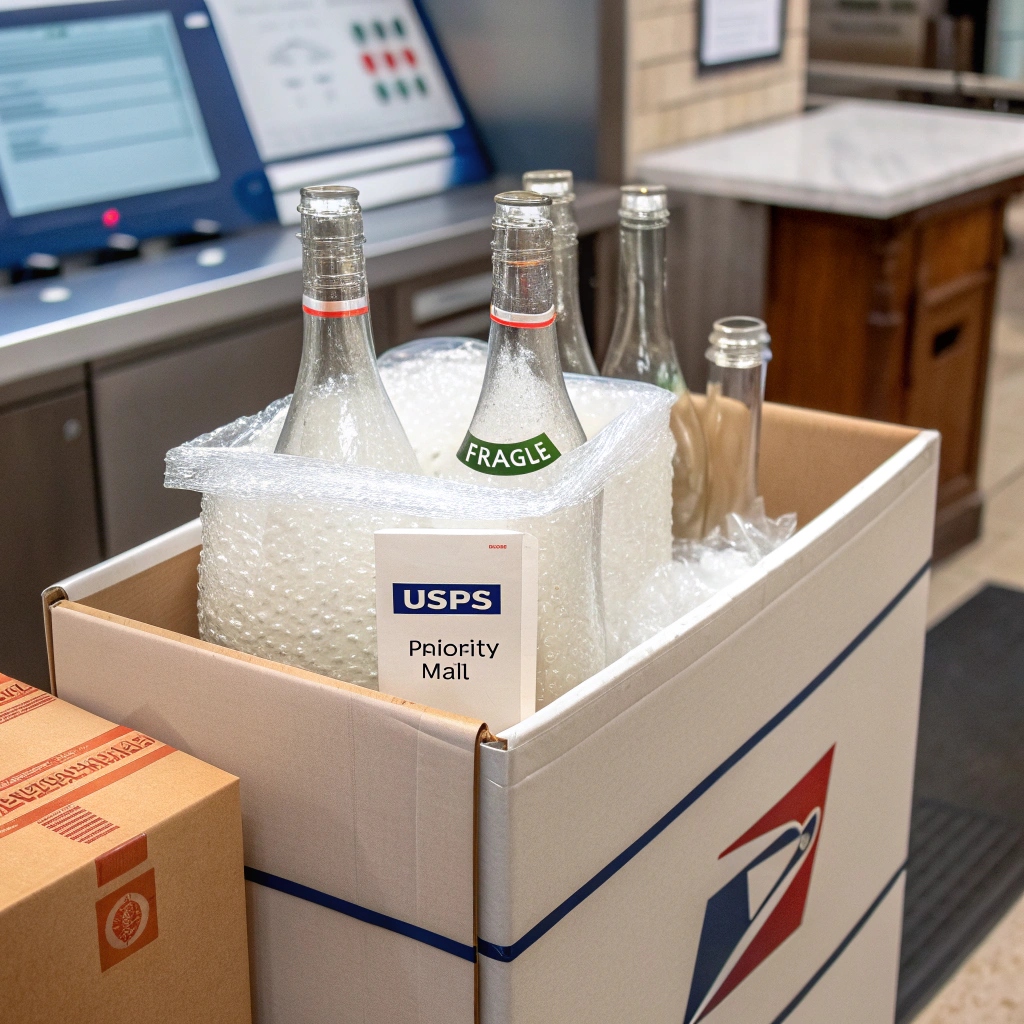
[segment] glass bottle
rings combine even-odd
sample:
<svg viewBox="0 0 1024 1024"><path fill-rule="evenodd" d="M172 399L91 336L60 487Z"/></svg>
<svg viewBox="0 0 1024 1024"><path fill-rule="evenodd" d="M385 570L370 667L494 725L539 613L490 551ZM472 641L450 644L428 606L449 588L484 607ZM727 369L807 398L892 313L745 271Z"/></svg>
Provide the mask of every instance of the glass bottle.
<svg viewBox="0 0 1024 1024"><path fill-rule="evenodd" d="M495 486L544 487L558 458L587 440L567 394L558 353L552 277L552 243L551 198L523 191L497 194L492 246L493 276L488 359L479 400L467 434L456 456L476 482ZM537 706L542 707L604 666L604 634L599 585L599 500L591 500L544 518L506 524L537 536L539 547Z"/></svg>
<svg viewBox="0 0 1024 1024"><path fill-rule="evenodd" d="M629 185L621 187L620 214L620 251L616 318L601 374L652 383L674 392L678 397L669 420L676 443L673 482L673 535L678 538L698 538L703 536L706 500L707 460L703 431L678 362L667 319L666 239L669 214L666 189L659 185Z"/></svg>
<svg viewBox="0 0 1024 1024"><path fill-rule="evenodd" d="M710 363L704 413L704 424L708 453L708 503L706 526L708 531L723 524L729 512L746 513L757 496L757 474L761 415L768 362L771 358L770 339L765 322L750 316L733 316L715 321L705 355Z"/></svg>
<svg viewBox="0 0 1024 1024"><path fill-rule="evenodd" d="M252 654L377 689L376 606L373 533L378 529L414 525L402 517L363 508L269 501L244 521L241 510L204 508L204 522L219 517L222 539L220 557L204 548L200 610L203 637ZM419 473L416 457L380 380L376 363L367 298L361 213L356 189L342 186L303 187L299 206L303 252L303 349L295 391L275 450L279 453L337 463ZM252 562L252 551L260 552L257 569L231 572L233 566Z"/></svg>
<svg viewBox="0 0 1024 1024"><path fill-rule="evenodd" d="M554 298L559 355L563 371L597 376L598 370L586 334L580 306L577 227L573 205L575 200L573 174L568 170L541 170L526 172L523 176L523 189L548 196L552 201Z"/></svg>
<svg viewBox="0 0 1024 1024"><path fill-rule="evenodd" d="M368 302L363 246L364 240L358 189L339 185L303 187L299 206L303 252L303 349L294 395L276 448L276 452L325 459L333 462L418 473L416 458L381 381L377 367Z"/></svg>

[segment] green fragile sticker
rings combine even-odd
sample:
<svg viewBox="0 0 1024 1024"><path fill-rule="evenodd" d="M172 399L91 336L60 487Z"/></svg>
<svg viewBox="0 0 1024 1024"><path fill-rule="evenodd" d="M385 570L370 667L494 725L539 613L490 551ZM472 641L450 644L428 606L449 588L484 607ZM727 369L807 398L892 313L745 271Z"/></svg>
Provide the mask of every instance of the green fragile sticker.
<svg viewBox="0 0 1024 1024"><path fill-rule="evenodd" d="M532 473L552 464L560 457L561 453L545 432L524 441L513 443L497 443L483 441L468 432L456 457L466 466L476 471L492 475L511 476Z"/></svg>

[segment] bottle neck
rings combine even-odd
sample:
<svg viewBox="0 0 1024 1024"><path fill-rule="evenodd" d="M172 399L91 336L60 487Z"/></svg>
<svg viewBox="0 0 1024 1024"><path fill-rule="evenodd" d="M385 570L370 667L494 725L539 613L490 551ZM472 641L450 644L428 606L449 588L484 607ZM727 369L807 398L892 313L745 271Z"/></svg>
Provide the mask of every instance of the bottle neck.
<svg viewBox="0 0 1024 1024"><path fill-rule="evenodd" d="M535 375L546 377L560 372L555 324L556 314L551 256L549 252L496 255L493 262L491 317L489 340L489 364L499 365L525 358Z"/></svg>
<svg viewBox="0 0 1024 1024"><path fill-rule="evenodd" d="M617 310L605 373L654 383L678 393L686 389L668 326L666 283L666 228L620 225L620 256Z"/></svg>
<svg viewBox="0 0 1024 1024"><path fill-rule="evenodd" d="M344 279L325 283L322 275L308 273L304 254L303 334L302 354L293 399L276 446L276 452L332 459L343 463L372 464L382 461L366 455L367 438L358 436L370 429L395 438L395 448L408 448L381 382L377 367L366 293L365 276L359 272L344 274ZM332 405L332 413L314 424L310 419L325 402Z"/></svg>
<svg viewBox="0 0 1024 1024"><path fill-rule="evenodd" d="M488 468L481 467L479 450L475 459L469 445L483 442L488 458L497 459L497 447L541 440L547 453L563 454L585 442L585 436L568 396L559 357L554 312L550 249L523 252L496 247L493 261L492 304L487 366L479 399L469 431L458 457L467 467L478 472L497 475L496 463ZM553 464L543 454L528 465L510 448L506 456L518 477Z"/></svg>
<svg viewBox="0 0 1024 1024"><path fill-rule="evenodd" d="M353 376L377 376L375 355L369 309L362 240L307 237L303 249L303 303L304 325L302 371L299 378L299 387L318 387Z"/></svg>
<svg viewBox="0 0 1024 1024"><path fill-rule="evenodd" d="M560 360L563 372L568 372L597 375L598 370L590 348L584 327L579 293L578 244L574 232L571 241L567 239L561 245L556 233L552 262L554 282L554 301L556 313L556 330Z"/></svg>
<svg viewBox="0 0 1024 1024"><path fill-rule="evenodd" d="M304 322L302 366L297 387L305 389L321 389L327 386L341 387L348 381L359 379L378 379L371 321L367 308L357 315L333 316L310 312L308 306L304 304Z"/></svg>

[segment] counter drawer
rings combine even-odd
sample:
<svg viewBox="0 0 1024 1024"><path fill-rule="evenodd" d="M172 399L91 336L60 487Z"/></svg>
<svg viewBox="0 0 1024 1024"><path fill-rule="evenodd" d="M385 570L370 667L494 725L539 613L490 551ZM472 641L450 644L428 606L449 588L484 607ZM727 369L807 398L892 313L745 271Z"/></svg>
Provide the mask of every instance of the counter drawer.
<svg viewBox="0 0 1024 1024"><path fill-rule="evenodd" d="M923 291L949 284L954 281L991 270L999 257L998 246L994 244L1001 224L1001 206L990 204L929 221L921 228L920 239L919 289Z"/></svg>

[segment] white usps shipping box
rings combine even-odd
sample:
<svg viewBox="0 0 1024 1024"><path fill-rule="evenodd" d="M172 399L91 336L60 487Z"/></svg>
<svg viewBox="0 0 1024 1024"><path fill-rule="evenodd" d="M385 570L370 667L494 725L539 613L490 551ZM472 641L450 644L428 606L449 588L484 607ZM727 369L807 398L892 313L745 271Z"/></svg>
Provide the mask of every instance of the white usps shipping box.
<svg viewBox="0 0 1024 1024"><path fill-rule="evenodd" d="M803 529L742 579L546 708L493 738L483 724L215 647L196 638L195 601L198 530L191 526L50 589L46 596L54 684L62 697L155 735L241 776L256 1019L263 1021L379 1020L537 1024L560 1020L775 1024L782 1021L890 1024L894 1010L938 457L936 434L769 405L764 418L760 483L771 515L796 509Z"/></svg>

